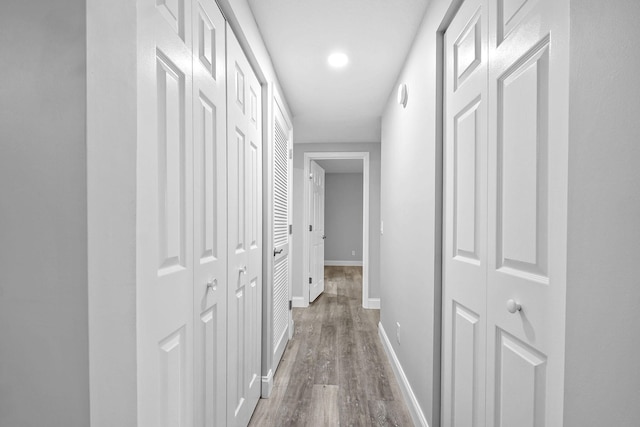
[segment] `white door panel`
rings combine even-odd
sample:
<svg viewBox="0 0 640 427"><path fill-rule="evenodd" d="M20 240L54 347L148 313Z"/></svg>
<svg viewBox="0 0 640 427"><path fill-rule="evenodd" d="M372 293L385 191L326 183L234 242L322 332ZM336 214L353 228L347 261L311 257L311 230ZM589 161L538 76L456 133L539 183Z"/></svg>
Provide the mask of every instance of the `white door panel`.
<svg viewBox="0 0 640 427"><path fill-rule="evenodd" d="M487 421L489 425L514 426L544 426L562 425L564 361L564 316L566 256L565 252L567 188L568 92L568 2L555 0L512 1L499 5L493 1L489 23L490 34L489 101L488 249L489 258L487 303L488 345ZM509 300L520 303L523 310L510 313L505 306Z"/></svg>
<svg viewBox="0 0 640 427"><path fill-rule="evenodd" d="M444 291L443 390L443 426L484 426L485 385L486 311L486 195L487 49L487 21L485 0L467 0L461 7L445 34L446 63L445 82L446 109L445 114L445 219L444 276L446 283Z"/></svg>
<svg viewBox="0 0 640 427"><path fill-rule="evenodd" d="M262 246L262 172L261 87L238 42L231 30L227 26L227 119L228 139L227 144L228 166L228 255L229 259L228 276L229 285L228 302L228 342L227 425L247 425L260 396L261 378L261 362Z"/></svg>
<svg viewBox="0 0 640 427"><path fill-rule="evenodd" d="M310 268L309 276L311 279L309 294L309 301L313 302L324 290L324 241L325 237L324 220L325 186L325 170L314 161L311 161L311 172L310 183L311 187L310 196L310 224L312 228L311 232Z"/></svg>
<svg viewBox="0 0 640 427"><path fill-rule="evenodd" d="M194 194L194 351L195 394L194 407L195 426L210 427L226 424L226 420L227 282L227 249L226 232L227 216L226 193L226 110L225 21L214 0L194 0L192 18L193 42Z"/></svg>
<svg viewBox="0 0 640 427"><path fill-rule="evenodd" d="M138 194L137 217L138 239L137 256L139 284L137 298L138 322L138 409L139 425L193 426L193 344L193 185L191 13L190 2L179 1L167 3L144 0L139 3L138 82Z"/></svg>

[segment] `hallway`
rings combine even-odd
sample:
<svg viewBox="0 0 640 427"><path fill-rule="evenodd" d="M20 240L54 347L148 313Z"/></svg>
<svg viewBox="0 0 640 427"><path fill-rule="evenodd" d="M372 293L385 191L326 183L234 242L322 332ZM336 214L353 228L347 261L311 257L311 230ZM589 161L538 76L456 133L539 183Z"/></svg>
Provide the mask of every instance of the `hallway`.
<svg viewBox="0 0 640 427"><path fill-rule="evenodd" d="M378 336L379 310L366 310L361 307L361 267L325 267L325 292L307 309L294 308L295 333L286 350L275 376L274 391L269 399L261 399L251 420L249 426L300 426L304 425L321 426L339 425L346 426L409 426L413 424Z"/></svg>

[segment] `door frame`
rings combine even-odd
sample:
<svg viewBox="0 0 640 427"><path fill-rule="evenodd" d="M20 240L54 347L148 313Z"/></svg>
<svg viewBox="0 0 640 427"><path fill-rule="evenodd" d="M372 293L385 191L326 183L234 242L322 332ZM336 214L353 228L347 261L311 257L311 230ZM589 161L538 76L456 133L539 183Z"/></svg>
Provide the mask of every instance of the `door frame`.
<svg viewBox="0 0 640 427"><path fill-rule="evenodd" d="M363 160L363 257L362 308L379 308L379 304L369 301L369 253L370 229L369 225L370 207L369 199L370 179L370 156L369 152L304 152L304 197L303 234L303 277L305 278L303 282L303 297L304 303L303 307L309 307L309 284L306 278L306 274L309 270L309 266L310 240L308 231L310 223L310 216L308 200L311 192L308 178L310 173L311 160Z"/></svg>
<svg viewBox="0 0 640 427"><path fill-rule="evenodd" d="M434 359L434 390L438 390L438 397L434 401L434 412L433 416L434 424L438 425L441 421L441 417L445 410L443 406L444 402L442 398L444 381L444 370L442 366L444 358L444 347L443 343L445 320L445 289L446 279L444 265L444 258L445 202L445 145L446 105L445 88L446 60L444 38L445 34L460 8L465 0L450 0L436 33L436 136L436 210L436 257L435 261L436 273L436 279L434 283L439 301L433 305L440 311L433 316L440 323L433 328L439 331L439 336L433 353Z"/></svg>

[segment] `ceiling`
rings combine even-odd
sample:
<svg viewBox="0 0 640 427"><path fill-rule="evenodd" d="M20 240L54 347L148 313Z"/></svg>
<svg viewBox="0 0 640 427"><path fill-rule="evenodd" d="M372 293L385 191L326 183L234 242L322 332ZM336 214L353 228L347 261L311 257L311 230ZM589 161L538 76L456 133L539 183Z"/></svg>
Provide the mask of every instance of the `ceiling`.
<svg viewBox="0 0 640 427"><path fill-rule="evenodd" d="M423 16L428 0L248 0L272 60L286 99L294 117L294 142L380 142L380 118ZM339 69L331 68L327 62L328 54L340 50L349 56L349 65Z"/></svg>
<svg viewBox="0 0 640 427"><path fill-rule="evenodd" d="M353 159L330 159L326 160L315 160L325 171L325 173L363 173L363 160Z"/></svg>

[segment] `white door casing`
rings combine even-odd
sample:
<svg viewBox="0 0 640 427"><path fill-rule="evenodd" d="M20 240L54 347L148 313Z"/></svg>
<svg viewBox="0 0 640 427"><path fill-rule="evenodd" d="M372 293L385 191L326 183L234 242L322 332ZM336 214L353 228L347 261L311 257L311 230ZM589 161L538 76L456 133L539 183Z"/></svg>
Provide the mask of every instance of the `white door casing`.
<svg viewBox="0 0 640 427"><path fill-rule="evenodd" d="M228 296L227 425L247 425L259 398L261 390L262 254L262 166L261 87L258 80L231 29L227 25L227 145L228 193L228 271L229 291Z"/></svg>
<svg viewBox="0 0 640 427"><path fill-rule="evenodd" d="M310 193L309 201L310 205L309 212L311 213L310 220L310 237L311 244L310 249L309 272L310 283L309 288L309 301L312 302L324 291L324 243L325 237L324 220L325 188L325 170L314 161L311 161L311 173L309 177Z"/></svg>
<svg viewBox="0 0 640 427"><path fill-rule="evenodd" d="M490 4L489 43L488 214L487 356L487 425L514 426L559 426L563 424L567 212L569 61L568 37L569 21L569 0L491 0ZM510 312L506 309L508 300L521 304L521 311Z"/></svg>
<svg viewBox="0 0 640 427"><path fill-rule="evenodd" d="M289 329L292 322L289 304L291 297L291 261L290 252L291 236L288 228L291 223L291 200L292 160L289 155L292 149L292 133L291 126L286 113L278 98L274 96L273 141L273 201L272 205L273 229L273 298L273 332L272 341L274 367L277 365L284 352L290 335Z"/></svg>
<svg viewBox="0 0 640 427"><path fill-rule="evenodd" d="M445 186L444 279L446 284L443 295L443 375L442 418L444 426L483 426L485 414L486 273L487 269L486 236L486 214L487 192L486 188L487 102L487 17L486 0L467 0L462 5L445 33L445 149Z"/></svg>
<svg viewBox="0 0 640 427"><path fill-rule="evenodd" d="M369 225L369 199L370 177L370 153L366 152L305 152L303 156L304 160L304 176L308 177L311 173L311 161L327 159L363 160L363 238L362 303L362 308L379 308L380 302L369 298L369 255L370 249L369 244L371 231ZM308 227L313 221L310 201L312 190L312 185L303 185L304 203L303 256L302 260L304 275L302 284L303 294L301 298L294 298L294 305L302 307L308 306L311 286L308 281L308 273L311 269L311 259L312 233L308 232Z"/></svg>
<svg viewBox="0 0 640 427"><path fill-rule="evenodd" d="M194 255L193 260L194 282L194 357L195 389L194 410L195 426L206 427L226 424L227 282L227 222L226 111L225 20L214 0L194 0L192 14L193 46L194 194Z"/></svg>
<svg viewBox="0 0 640 427"><path fill-rule="evenodd" d="M190 2L161 2L142 0L138 6L138 75L137 252L138 372L138 425L169 426L193 426L193 300L193 202L192 97L192 19Z"/></svg>

